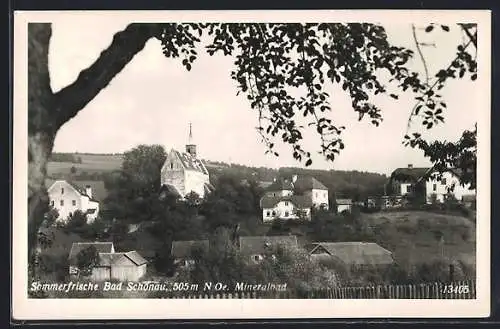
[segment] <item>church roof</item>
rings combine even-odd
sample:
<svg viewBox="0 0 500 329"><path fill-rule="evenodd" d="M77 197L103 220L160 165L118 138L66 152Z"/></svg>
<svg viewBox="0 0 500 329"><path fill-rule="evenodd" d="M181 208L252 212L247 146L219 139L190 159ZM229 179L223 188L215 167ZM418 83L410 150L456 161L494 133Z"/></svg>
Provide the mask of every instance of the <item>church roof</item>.
<svg viewBox="0 0 500 329"><path fill-rule="evenodd" d="M205 166L202 161L194 157L188 153L182 152L175 150L175 154L177 155L181 162L184 169L188 170L197 171L207 175L209 174Z"/></svg>

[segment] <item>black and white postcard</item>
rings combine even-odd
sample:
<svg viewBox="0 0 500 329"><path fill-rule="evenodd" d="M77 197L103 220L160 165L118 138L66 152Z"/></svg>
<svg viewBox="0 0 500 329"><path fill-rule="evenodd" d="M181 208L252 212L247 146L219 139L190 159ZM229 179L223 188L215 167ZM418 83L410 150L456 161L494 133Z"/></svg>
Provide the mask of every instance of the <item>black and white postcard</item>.
<svg viewBox="0 0 500 329"><path fill-rule="evenodd" d="M393 317L487 317L490 311L490 126L491 25L489 11L375 11L323 10L319 11L89 11L15 12L14 20L13 199L13 318L18 319L195 319Z"/></svg>

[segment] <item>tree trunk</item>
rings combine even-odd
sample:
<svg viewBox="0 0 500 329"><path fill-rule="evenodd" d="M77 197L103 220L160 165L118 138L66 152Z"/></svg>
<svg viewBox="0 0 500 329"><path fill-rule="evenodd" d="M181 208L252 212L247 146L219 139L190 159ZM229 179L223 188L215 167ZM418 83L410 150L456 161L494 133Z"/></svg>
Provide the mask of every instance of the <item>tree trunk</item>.
<svg viewBox="0 0 500 329"><path fill-rule="evenodd" d="M28 257L31 266L36 254L37 234L48 208L48 196L45 184L45 180L47 176L47 164L52 151L55 137L59 128L73 117L89 103L132 59L139 52L143 49L147 41L159 33L161 26L154 24L131 24L122 31L116 33L109 47L103 51L97 60L89 67L81 72L76 81L55 94L51 90L48 63L49 48L52 31L50 23L28 23L28 160L29 164L28 181Z"/></svg>

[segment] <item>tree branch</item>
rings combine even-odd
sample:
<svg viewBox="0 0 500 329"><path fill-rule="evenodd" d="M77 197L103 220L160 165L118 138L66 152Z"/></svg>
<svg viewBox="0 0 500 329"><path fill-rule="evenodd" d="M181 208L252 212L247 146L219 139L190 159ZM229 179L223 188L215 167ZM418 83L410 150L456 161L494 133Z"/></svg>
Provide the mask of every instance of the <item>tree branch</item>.
<svg viewBox="0 0 500 329"><path fill-rule="evenodd" d="M429 82L429 76L427 64L420 47L420 44L416 35L415 25L413 23L412 25L412 33L416 47L423 64L425 72L426 79L426 83L428 86Z"/></svg>
<svg viewBox="0 0 500 329"><path fill-rule="evenodd" d="M97 60L89 67L81 72L76 81L61 90L55 94L53 113L57 129L73 117L81 110L103 89L108 85L111 81L132 59L135 55L143 49L147 41L154 36L158 36L161 30L159 24L144 24L134 23L129 25L122 31L116 33L110 46L102 52Z"/></svg>

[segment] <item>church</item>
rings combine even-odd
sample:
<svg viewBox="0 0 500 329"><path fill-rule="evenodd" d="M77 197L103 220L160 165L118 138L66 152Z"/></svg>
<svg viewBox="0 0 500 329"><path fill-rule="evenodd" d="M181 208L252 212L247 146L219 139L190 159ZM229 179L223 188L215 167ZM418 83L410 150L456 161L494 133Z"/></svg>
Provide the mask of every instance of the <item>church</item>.
<svg viewBox="0 0 500 329"><path fill-rule="evenodd" d="M172 148L168 153L164 164L161 170L161 184L163 190L167 190L177 195L182 198L193 192L202 198L206 197L215 188L210 184L209 173L204 164L201 160L197 158L197 151L196 146L193 142L192 127L190 123L189 128L189 134L188 143L185 148L185 152L181 152Z"/></svg>

